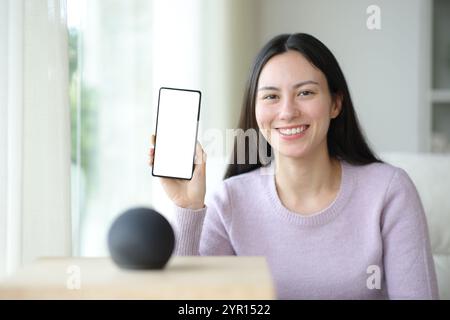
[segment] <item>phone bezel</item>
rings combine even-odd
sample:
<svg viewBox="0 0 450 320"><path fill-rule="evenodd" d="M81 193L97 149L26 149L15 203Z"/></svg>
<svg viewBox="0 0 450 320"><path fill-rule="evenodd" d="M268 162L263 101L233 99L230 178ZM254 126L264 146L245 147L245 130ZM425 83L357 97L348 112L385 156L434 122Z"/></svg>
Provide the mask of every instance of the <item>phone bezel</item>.
<svg viewBox="0 0 450 320"><path fill-rule="evenodd" d="M199 94L198 106L197 111L197 120L195 137L195 141L192 159L192 169L190 178L171 176L158 175L154 173L154 165L152 165L152 176L165 178L169 178L185 180L190 180L192 179L195 166L195 155L196 147L198 136L198 129L200 116L201 104L202 94L200 90L188 89L177 88L169 87L159 87L158 98L157 113L155 133L154 156L154 160L157 150L157 143L158 137L157 133L158 129L158 124L160 105L161 90L172 90L183 91L194 92Z"/></svg>

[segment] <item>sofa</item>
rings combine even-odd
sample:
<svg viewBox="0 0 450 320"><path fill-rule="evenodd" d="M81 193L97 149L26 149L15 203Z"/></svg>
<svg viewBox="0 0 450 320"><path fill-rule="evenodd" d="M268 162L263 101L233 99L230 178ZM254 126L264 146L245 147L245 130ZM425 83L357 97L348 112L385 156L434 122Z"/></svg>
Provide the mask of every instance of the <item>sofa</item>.
<svg viewBox="0 0 450 320"><path fill-rule="evenodd" d="M426 213L431 241L432 249L438 281L440 296L441 299L450 299L450 154L410 153L385 153L380 155L383 160L393 165L404 169L409 175L414 182L419 193Z"/></svg>

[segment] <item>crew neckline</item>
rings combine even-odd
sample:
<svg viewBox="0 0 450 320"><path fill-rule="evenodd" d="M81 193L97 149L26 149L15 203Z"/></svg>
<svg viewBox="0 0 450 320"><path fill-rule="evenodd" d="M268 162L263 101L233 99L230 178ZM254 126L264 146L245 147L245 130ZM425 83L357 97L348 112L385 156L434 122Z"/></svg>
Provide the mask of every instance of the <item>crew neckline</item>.
<svg viewBox="0 0 450 320"><path fill-rule="evenodd" d="M329 222L338 216L344 206L350 198L351 193L353 189L354 179L351 170L351 165L340 159L341 171L341 178L339 190L334 200L330 203L328 207L307 216L290 210L283 205L276 189L274 169L274 163L273 161L260 170L269 170L262 176L268 179L268 186L267 190L270 198L274 204L276 213L282 218L299 225L321 225Z"/></svg>

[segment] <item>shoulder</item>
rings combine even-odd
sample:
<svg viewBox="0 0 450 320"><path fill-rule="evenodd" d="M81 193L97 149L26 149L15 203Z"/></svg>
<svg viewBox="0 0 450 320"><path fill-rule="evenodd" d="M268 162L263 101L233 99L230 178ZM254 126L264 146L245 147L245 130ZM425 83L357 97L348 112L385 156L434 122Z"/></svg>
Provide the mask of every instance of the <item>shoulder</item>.
<svg viewBox="0 0 450 320"><path fill-rule="evenodd" d="M248 209L252 203L258 203L257 198L263 197L262 194L263 183L261 183L264 179L261 174L260 169L256 169L249 172L228 178L217 183L217 184L207 195L205 201L207 205L210 209L210 213L215 213L219 215L223 221L225 225L230 225L234 211L242 211L242 207ZM249 210L245 210L242 212L246 212Z"/></svg>
<svg viewBox="0 0 450 320"><path fill-rule="evenodd" d="M214 199L231 203L235 206L243 203L244 205L250 200L249 195L251 195L253 199L259 195L261 195L262 190L269 180L268 176L263 174L260 167L249 172L230 177L219 182L215 188L214 192L212 194Z"/></svg>
<svg viewBox="0 0 450 320"><path fill-rule="evenodd" d="M345 163L346 168L353 174L360 184L378 186L383 187L383 189L387 189L394 184L398 184L407 186L411 184L412 182L407 173L404 169L395 166L385 162L376 162L371 164L363 165L354 165Z"/></svg>
<svg viewBox="0 0 450 320"><path fill-rule="evenodd" d="M377 194L382 197L384 204L385 205L393 201L403 200L404 201L413 203L420 202L418 193L416 187L408 174L404 169L395 166L385 162L383 163L374 163L366 165L354 165L346 164L357 182L358 188L361 192L369 193L374 196Z"/></svg>
<svg viewBox="0 0 450 320"><path fill-rule="evenodd" d="M244 194L250 192L254 195L258 194L258 191L266 186L270 180L269 180L272 175L267 171L263 171L263 168L260 167L251 171L228 178L223 181L225 187L231 195L239 195Z"/></svg>

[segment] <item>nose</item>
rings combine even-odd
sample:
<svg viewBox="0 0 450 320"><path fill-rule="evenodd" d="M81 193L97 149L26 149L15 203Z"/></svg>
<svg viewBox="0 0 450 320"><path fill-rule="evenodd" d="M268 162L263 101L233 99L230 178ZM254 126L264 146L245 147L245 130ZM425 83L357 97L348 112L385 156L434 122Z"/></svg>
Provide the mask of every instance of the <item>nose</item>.
<svg viewBox="0 0 450 320"><path fill-rule="evenodd" d="M286 98L284 99L283 99L280 106L280 110L279 114L280 120L284 120L288 121L299 116L300 115L300 111L299 106L295 104L295 102L293 98Z"/></svg>

